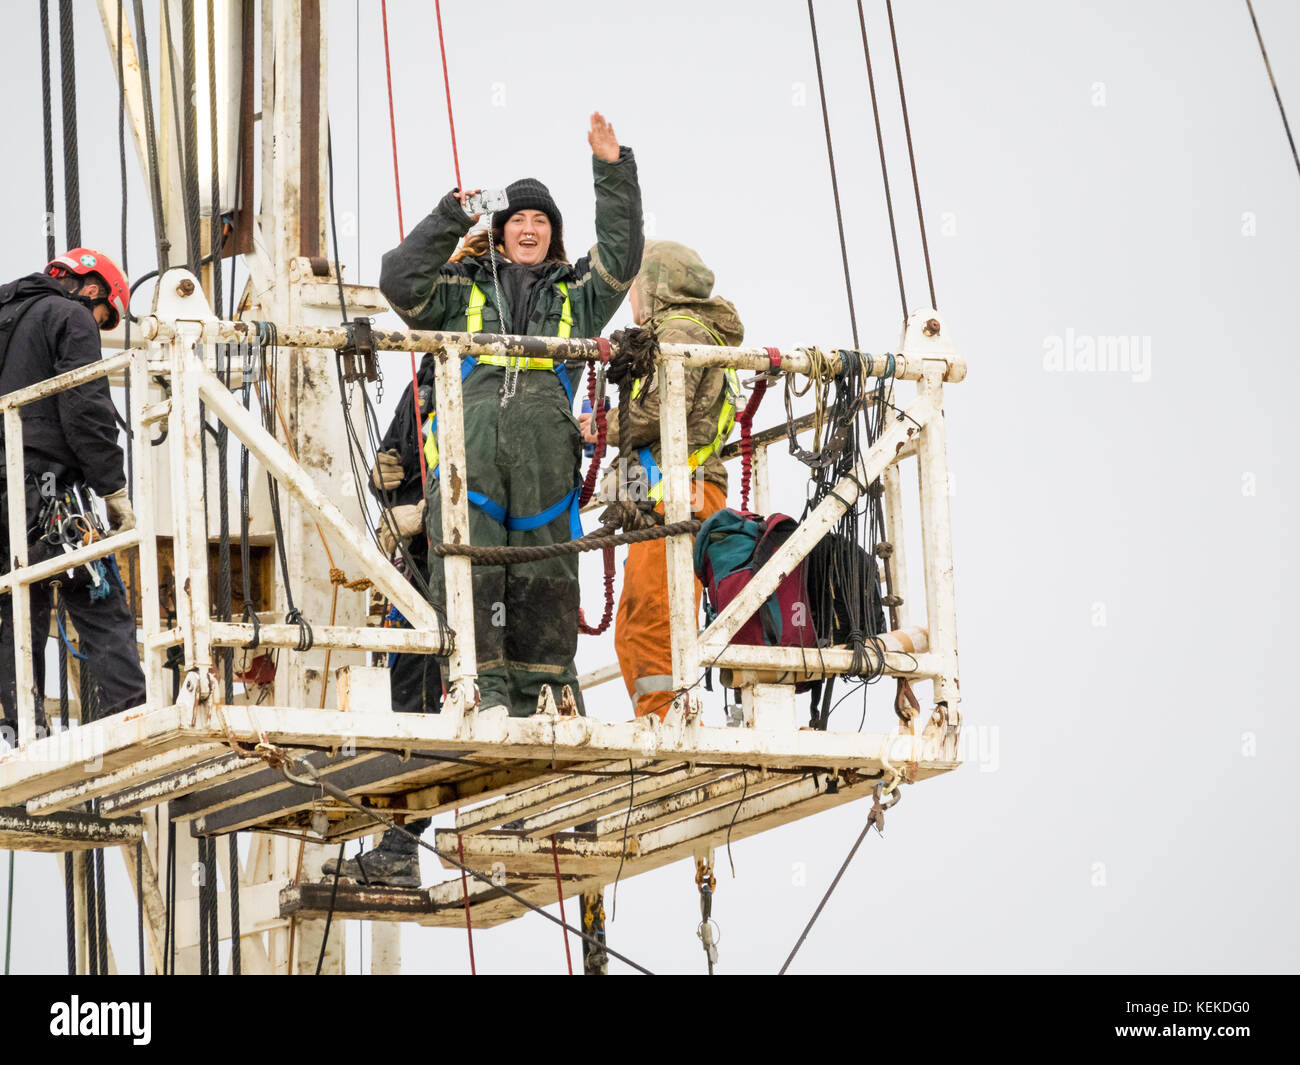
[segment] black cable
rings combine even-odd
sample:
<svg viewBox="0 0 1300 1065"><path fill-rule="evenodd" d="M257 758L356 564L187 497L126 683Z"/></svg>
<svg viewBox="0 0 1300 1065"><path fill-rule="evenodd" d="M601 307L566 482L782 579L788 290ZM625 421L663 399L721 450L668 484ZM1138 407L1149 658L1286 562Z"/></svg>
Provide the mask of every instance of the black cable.
<svg viewBox="0 0 1300 1065"><path fill-rule="evenodd" d="M732 820L729 824L726 839L726 850L733 879L735 876L734 863L731 852L731 836L741 808L747 796L748 781L746 768L742 766L742 793L734 811Z"/></svg>
<svg viewBox="0 0 1300 1065"><path fill-rule="evenodd" d="M182 176L186 221L187 259L190 271L197 276L201 257L200 218L197 161L197 105L194 9L194 0L182 0L181 10L182 32L182 67L184 83L184 144Z"/></svg>
<svg viewBox="0 0 1300 1065"><path fill-rule="evenodd" d="M64 855L65 900L66 935L67 939L67 973L71 976L76 975L76 956L77 952L75 914L74 868L72 853L67 851Z"/></svg>
<svg viewBox="0 0 1300 1065"><path fill-rule="evenodd" d="M1257 38L1262 56L1275 97L1284 126L1285 131L1296 165L1298 174L1300 172L1300 159L1279 91L1277 86L1265 48L1258 22L1256 18L1251 0L1246 0L1248 10Z"/></svg>
<svg viewBox="0 0 1300 1065"><path fill-rule="evenodd" d="M119 89L118 128L120 181L121 185L121 268L124 276L129 277L128 240L128 179L126 157L125 124L124 49L123 45L124 11L123 0L117 0L117 73ZM128 498L134 504L134 478L135 444L130 422L132 413L132 374L125 374L124 395L126 442L125 450ZM128 553L127 568L127 603L133 614L137 591L138 551ZM124 338L123 342L124 350L131 347L131 318L128 305L123 320Z"/></svg>
<svg viewBox="0 0 1300 1065"><path fill-rule="evenodd" d="M75 915L76 899L73 855L69 851L64 857L65 893L65 909L67 940L67 962L69 975L77 975L77 941ZM58 685L61 729L66 732L69 726L68 670L66 642L60 637L57 650L58 670ZM50 588L56 610L61 607L61 582L56 580L51 582Z"/></svg>
<svg viewBox="0 0 1300 1065"><path fill-rule="evenodd" d="M613 883L611 905L611 920L616 920L617 889L625 862L631 814L635 803L634 787L635 783L635 770L633 761L629 759L629 803L623 832L619 866Z"/></svg>
<svg viewBox="0 0 1300 1065"><path fill-rule="evenodd" d="M158 156L145 20L142 0L134 0L135 33L138 44L137 55L141 77L141 86L144 115L151 204L153 217L159 270L164 272L169 266L170 243L166 238L162 209L161 180Z"/></svg>
<svg viewBox="0 0 1300 1065"><path fill-rule="evenodd" d="M208 939L210 952L209 969L212 975L220 975L218 906L219 882L216 849L216 841L214 837L206 837L205 865L206 881L208 886L207 905L207 916L209 927Z"/></svg>
<svg viewBox="0 0 1300 1065"><path fill-rule="evenodd" d="M231 956L231 975L242 975L242 959L240 921L240 877L238 843L238 832L228 834L229 866L228 893L230 914Z"/></svg>
<svg viewBox="0 0 1300 1065"><path fill-rule="evenodd" d="M167 832L167 854L164 938L163 975L174 975L176 950L175 935L175 926L176 878L177 874L176 861L176 823L169 820Z"/></svg>
<svg viewBox="0 0 1300 1065"><path fill-rule="evenodd" d="M803 944L826 904L837 887L842 877L874 822L870 817L841 866L832 882L779 971L778 975L785 975L796 954Z"/></svg>
<svg viewBox="0 0 1300 1065"><path fill-rule="evenodd" d="M329 206L330 223L335 261L335 270L342 320L345 326L349 321L344 290L341 277L341 261L339 255L339 250L335 206L335 188L332 149L332 134L330 125L327 120L327 163Z"/></svg>
<svg viewBox="0 0 1300 1065"><path fill-rule="evenodd" d="M138 971L140 975L145 975L145 945L144 912L143 849L143 842L137 843L136 852L137 921L138 957Z"/></svg>
<svg viewBox="0 0 1300 1065"><path fill-rule="evenodd" d="M320 951L314 975L320 976L327 951L329 937L336 904L338 889L344 857L345 843L340 843L333 882L330 901L325 924Z"/></svg>
<svg viewBox="0 0 1300 1065"><path fill-rule="evenodd" d="M98 914L96 947L99 961L99 971L101 975L109 975L108 956L108 943L106 907L106 880L104 864L104 853L102 847L92 851L97 882L96 891L96 901Z"/></svg>
<svg viewBox="0 0 1300 1065"><path fill-rule="evenodd" d="M808 11L814 49L814 53L832 184L832 188L839 236L852 334L855 348L859 346L849 264L843 224L838 185L826 99L818 36L816 27L813 0L807 0Z"/></svg>
<svg viewBox="0 0 1300 1065"><path fill-rule="evenodd" d="M81 247L81 231L77 118L75 69L76 65L72 0L59 0L61 55L62 109L64 152L65 225L68 248Z"/></svg>
<svg viewBox="0 0 1300 1065"><path fill-rule="evenodd" d="M370 817L376 824L405 836L437 856L444 864L463 871L469 876L574 934L583 941L609 954L645 975L654 975L650 971L591 936L576 928L520 895L508 886L495 883L491 875L482 873L466 865L449 852L442 851L405 827L361 805L342 789L316 774L316 770L310 763L299 759L295 765L313 779L314 784L337 800ZM281 769L293 783L300 783L285 767Z"/></svg>
<svg viewBox="0 0 1300 1065"><path fill-rule="evenodd" d="M97 927L99 909L96 901L95 878L95 869L92 851L83 851L79 856L82 864L83 880L83 899L86 916L87 940L87 975L100 975Z"/></svg>
<svg viewBox="0 0 1300 1065"><path fill-rule="evenodd" d="M44 227L47 251L47 262L53 260L57 254L55 230L52 111L49 17L49 0L40 0L43 122L44 146L45 213ZM71 971L75 971L75 960Z"/></svg>
<svg viewBox="0 0 1300 1065"><path fill-rule="evenodd" d="M900 102L912 175L917 212L932 308L937 309L937 305L919 186L908 113L891 0L885 0L890 27L890 32L900 97Z"/></svg>
<svg viewBox="0 0 1300 1065"><path fill-rule="evenodd" d="M905 294L902 265L883 141L883 137L864 15L861 0L857 0L857 5L873 115L893 250L895 260L903 319L905 322L908 314L908 306Z"/></svg>
<svg viewBox="0 0 1300 1065"><path fill-rule="evenodd" d="M206 917L206 902L207 888L206 839L200 837L197 841L197 851L200 868L200 878L197 895L199 946L199 975L210 975L208 942L209 926Z"/></svg>
<svg viewBox="0 0 1300 1065"><path fill-rule="evenodd" d="M215 255L223 245L220 196L219 143L218 128L215 29L214 0L207 0L207 47L211 169L210 196L210 249ZM212 305L216 314L220 315L222 304L222 277L219 259L215 259L211 273Z"/></svg>

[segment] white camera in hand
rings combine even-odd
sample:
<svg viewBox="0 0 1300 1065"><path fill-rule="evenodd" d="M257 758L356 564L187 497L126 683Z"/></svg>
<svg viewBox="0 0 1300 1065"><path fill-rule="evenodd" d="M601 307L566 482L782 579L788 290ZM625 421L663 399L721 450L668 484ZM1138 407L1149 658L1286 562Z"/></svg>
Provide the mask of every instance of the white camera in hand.
<svg viewBox="0 0 1300 1065"><path fill-rule="evenodd" d="M493 214L506 210L508 206L508 198L504 189L489 189L469 196L462 206L468 218L472 218L480 214Z"/></svg>

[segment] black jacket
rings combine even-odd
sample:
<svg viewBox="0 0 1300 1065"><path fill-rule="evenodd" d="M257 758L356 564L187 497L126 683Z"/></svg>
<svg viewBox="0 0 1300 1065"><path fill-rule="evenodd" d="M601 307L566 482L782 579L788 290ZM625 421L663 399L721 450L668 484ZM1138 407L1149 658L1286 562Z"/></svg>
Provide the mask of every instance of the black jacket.
<svg viewBox="0 0 1300 1065"><path fill-rule="evenodd" d="M412 398L412 387L408 380L388 428L380 442L378 450L396 450L400 456L405 476L401 485L388 494L393 506L416 504L425 497L420 475L419 449L423 440L423 429L417 434L415 427L415 410ZM425 420L433 408L434 372L435 360L432 353L424 355L417 372L417 379L421 389L421 414ZM371 492L378 498L383 495L370 481Z"/></svg>
<svg viewBox="0 0 1300 1065"><path fill-rule="evenodd" d="M103 497L126 486L123 452L118 443L118 430L107 378L102 378L22 407L25 469L30 476L53 470L69 481L82 480ZM40 297L26 311L11 332L0 371L0 394L4 394L96 362L101 358L100 331L89 308L66 294L52 277L34 273L0 289L10 299L0 305L0 318L30 297Z"/></svg>

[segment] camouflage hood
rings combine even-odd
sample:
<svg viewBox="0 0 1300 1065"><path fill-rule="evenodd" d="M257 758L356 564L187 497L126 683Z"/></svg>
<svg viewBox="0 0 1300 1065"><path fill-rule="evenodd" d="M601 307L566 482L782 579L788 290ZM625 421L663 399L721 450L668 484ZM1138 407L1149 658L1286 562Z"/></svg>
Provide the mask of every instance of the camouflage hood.
<svg viewBox="0 0 1300 1065"><path fill-rule="evenodd" d="M635 290L639 308L652 328L656 328L669 315L682 314L697 318L721 336L726 346L738 346L743 340L744 330L733 303L719 296L712 295L715 277L696 252L679 243L667 241L646 241L640 270L635 281Z"/></svg>

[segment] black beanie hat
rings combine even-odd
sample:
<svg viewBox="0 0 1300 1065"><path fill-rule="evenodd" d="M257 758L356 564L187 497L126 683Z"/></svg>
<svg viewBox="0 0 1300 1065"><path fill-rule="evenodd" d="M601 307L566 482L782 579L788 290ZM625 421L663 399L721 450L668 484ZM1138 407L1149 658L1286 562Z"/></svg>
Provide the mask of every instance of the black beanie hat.
<svg viewBox="0 0 1300 1065"><path fill-rule="evenodd" d="M562 228L562 217L546 186L535 179L525 178L510 184L506 189L508 204L507 210L497 213L502 224L516 212L528 209L540 210L546 214L556 229Z"/></svg>

